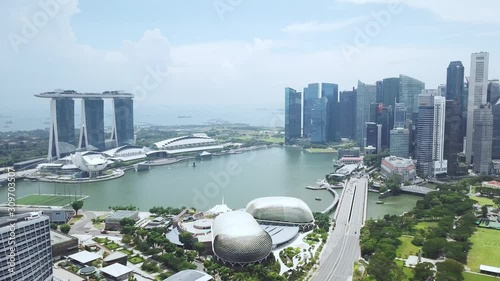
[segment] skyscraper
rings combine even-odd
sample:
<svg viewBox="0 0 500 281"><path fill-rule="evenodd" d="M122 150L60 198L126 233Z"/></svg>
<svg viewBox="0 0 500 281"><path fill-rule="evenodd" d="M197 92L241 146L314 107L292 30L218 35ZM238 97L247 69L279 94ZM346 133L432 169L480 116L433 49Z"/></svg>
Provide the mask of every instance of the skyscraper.
<svg viewBox="0 0 500 281"><path fill-rule="evenodd" d="M379 103L383 103L384 99L383 88L383 81L376 81L376 102Z"/></svg>
<svg viewBox="0 0 500 281"><path fill-rule="evenodd" d="M359 145L364 145L365 133L365 123L369 120L370 104L375 101L376 97L376 85L371 85L358 81L358 87L356 91L356 127L356 140Z"/></svg>
<svg viewBox="0 0 500 281"><path fill-rule="evenodd" d="M493 122L492 151L492 159L496 159L499 160L500 158L500 100L498 100L496 104L492 105Z"/></svg>
<svg viewBox="0 0 500 281"><path fill-rule="evenodd" d="M310 137L312 143L323 143L327 141L327 135L329 126L328 121L329 123L328 112L328 98L322 97L323 98L316 99L313 106L311 113L311 128Z"/></svg>
<svg viewBox="0 0 500 281"><path fill-rule="evenodd" d="M311 117L312 109L316 100L319 98L319 84L317 83L313 83L304 88L304 92L303 93L304 97L303 108L303 136L306 137L310 137L312 127L311 126Z"/></svg>
<svg viewBox="0 0 500 281"><path fill-rule="evenodd" d="M383 98L382 102L383 102L385 106L390 106L393 108L395 107L395 103L397 103L401 102L400 99L400 78L396 77L392 77L394 78L387 78L383 79Z"/></svg>
<svg viewBox="0 0 500 281"><path fill-rule="evenodd" d="M381 147L382 151L389 148L390 142L390 127L392 126L393 122L392 118L393 114L391 106L386 106L382 103L372 103L370 106L370 116L369 121L374 122L382 126L381 131Z"/></svg>
<svg viewBox="0 0 500 281"><path fill-rule="evenodd" d="M365 147L367 147L371 146L375 148L376 148L376 153L380 153L382 150L381 145L381 141L382 125L374 123L375 122L366 122L365 125L366 134L366 138Z"/></svg>
<svg viewBox="0 0 500 281"><path fill-rule="evenodd" d="M422 95L419 98L418 121L417 129L416 144L417 173L424 178L432 175L433 155L433 137L434 115L434 96Z"/></svg>
<svg viewBox="0 0 500 281"><path fill-rule="evenodd" d="M433 132L432 153L432 158L433 162L432 171L433 177L439 174L443 174L447 172L447 160L444 159L444 142L445 126L446 98L439 95L434 97L434 109L433 124L432 128Z"/></svg>
<svg viewBox="0 0 500 281"><path fill-rule="evenodd" d="M425 83L414 78L404 75L400 75L400 85L399 102L404 103L407 109L407 118L408 118L415 122L417 117L418 111L418 97L422 92L425 88Z"/></svg>
<svg viewBox="0 0 500 281"><path fill-rule="evenodd" d="M447 89L446 90L446 85L445 85L442 84L438 86L438 94L443 97L446 97L446 93Z"/></svg>
<svg viewBox="0 0 500 281"><path fill-rule="evenodd" d="M52 280L53 276L52 259L52 252L50 238L49 216L45 216L40 213L28 213L5 217L0 217L0 237L2 237L0 245L0 253L4 253L0 257L0 280L33 281L47 281ZM13 270L9 271L11 247L15 247L15 260ZM15 224L14 229L10 224ZM11 245L11 241L16 242Z"/></svg>
<svg viewBox="0 0 500 281"><path fill-rule="evenodd" d="M285 143L289 143L293 139L301 137L301 126L302 122L301 105L301 93L291 88L286 87L285 90Z"/></svg>
<svg viewBox="0 0 500 281"><path fill-rule="evenodd" d="M390 155L398 157L407 158L409 157L409 146L410 134L408 129L398 127L391 130L390 131Z"/></svg>
<svg viewBox="0 0 500 281"><path fill-rule="evenodd" d="M487 95L487 102L491 104L496 104L497 102L500 98L500 87L499 80L497 79L493 80L490 80L488 84Z"/></svg>
<svg viewBox="0 0 500 281"><path fill-rule="evenodd" d="M48 155L49 159L59 158L75 151L75 131L74 108L74 100L71 98L51 98L51 123L49 141L49 150Z"/></svg>
<svg viewBox="0 0 500 281"><path fill-rule="evenodd" d="M113 128L112 137L116 142L116 146L130 145L134 144L134 125L133 102L132 98L113 98L114 116L114 124Z"/></svg>
<svg viewBox="0 0 500 281"><path fill-rule="evenodd" d="M452 176L457 175L458 169L458 154L462 152L463 148L463 139L465 134L463 124L463 112L465 107L463 103L464 81L464 67L460 61L451 61L447 69L446 99L444 145L444 157L447 161L447 173Z"/></svg>
<svg viewBox="0 0 500 281"><path fill-rule="evenodd" d="M465 155L467 164L471 164L472 162L473 148L475 145L473 141L474 131L474 115L475 109L479 108L479 106L487 102L488 72L489 58L489 54L485 52L471 54L471 67L469 85L467 116L466 143Z"/></svg>
<svg viewBox="0 0 500 281"><path fill-rule="evenodd" d="M490 104L483 104L478 106L478 108L474 110L474 135L473 144L474 142L473 153L474 161L473 165L473 169L476 174L485 175L490 175L492 155L493 120L492 108Z"/></svg>
<svg viewBox="0 0 500 281"><path fill-rule="evenodd" d="M353 140L355 137L355 129L356 107L355 109L356 101L355 102L356 94L356 90L354 89L351 91L344 91L340 93L340 99L339 103L340 111L339 109L340 115L339 122L340 124L341 138L347 138Z"/></svg>
<svg viewBox="0 0 500 281"><path fill-rule="evenodd" d="M102 151L105 150L105 143L104 120L104 101L100 98L82 98L82 124L79 144L79 148L85 148L88 150L98 150Z"/></svg>
<svg viewBox="0 0 500 281"><path fill-rule="evenodd" d="M404 128L406 124L406 110L407 112L406 106L402 103L395 103L394 114L394 128Z"/></svg>
<svg viewBox="0 0 500 281"><path fill-rule="evenodd" d="M340 141L340 117L341 119L340 113L339 102L338 85L330 83L321 83L321 97L324 97L328 99L328 121L327 136L326 134L327 141L336 142Z"/></svg>

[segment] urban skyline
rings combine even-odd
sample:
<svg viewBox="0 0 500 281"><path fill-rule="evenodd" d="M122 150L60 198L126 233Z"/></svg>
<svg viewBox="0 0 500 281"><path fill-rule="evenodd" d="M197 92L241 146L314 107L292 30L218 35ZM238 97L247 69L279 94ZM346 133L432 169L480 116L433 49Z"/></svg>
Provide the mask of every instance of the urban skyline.
<svg viewBox="0 0 500 281"><path fill-rule="evenodd" d="M417 174L424 177L435 177L442 174L457 175L466 173L466 166L474 163L473 169L477 174L487 175L493 172L493 163L500 155L495 149L499 146L499 134L495 126L500 118L497 103L500 99L500 87L498 80L489 78L489 53L485 52L471 53L470 76L465 77L465 68L461 61L451 61L446 70L446 84L441 84L435 89L427 89L423 81L401 74L397 77L384 78L372 84L367 84L360 81L353 91L335 95L334 101L338 108L319 98L316 94L319 83L310 84L303 90L309 95L302 105L303 138L310 138L311 143L322 144L337 142L341 139L326 136L338 136L353 140L368 153L387 151L392 156L416 159ZM314 128L315 135L304 134L304 129ZM355 111L349 115L343 108L351 108ZM465 162L460 161L460 154L464 152ZM338 89L337 84L321 83L321 85L333 85ZM293 138L287 138L286 143L293 143ZM352 99L347 96L342 95L352 94ZM312 115L316 117L309 120Z"/></svg>

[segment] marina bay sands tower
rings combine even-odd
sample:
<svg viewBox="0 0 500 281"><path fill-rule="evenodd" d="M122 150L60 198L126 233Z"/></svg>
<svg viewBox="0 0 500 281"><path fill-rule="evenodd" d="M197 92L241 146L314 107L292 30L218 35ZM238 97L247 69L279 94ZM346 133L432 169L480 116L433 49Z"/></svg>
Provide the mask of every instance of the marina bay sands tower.
<svg viewBox="0 0 500 281"><path fill-rule="evenodd" d="M107 149L106 144L116 147L134 143L133 94L116 91L108 91L101 93L80 93L70 90L58 90L53 92L48 92L34 95L37 97L50 99L50 120L48 158L51 160L63 157L78 150L102 151ZM111 137L108 143L105 139L104 118L104 99L112 99L114 112L113 117ZM81 126L79 136L77 141L75 129L75 99L81 99Z"/></svg>

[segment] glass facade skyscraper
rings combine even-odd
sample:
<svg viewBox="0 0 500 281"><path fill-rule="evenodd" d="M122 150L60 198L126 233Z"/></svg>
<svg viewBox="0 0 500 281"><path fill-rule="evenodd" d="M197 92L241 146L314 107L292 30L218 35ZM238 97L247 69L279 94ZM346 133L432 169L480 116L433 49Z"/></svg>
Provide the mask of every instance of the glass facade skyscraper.
<svg viewBox="0 0 500 281"><path fill-rule="evenodd" d="M359 145L364 145L365 141L365 136L366 132L365 127L365 123L369 121L370 117L370 107L371 103L375 102L376 98L376 85L371 85L358 81L358 86L356 92L355 104L356 112L356 119L355 117L356 125L356 140Z"/></svg>
<svg viewBox="0 0 500 281"><path fill-rule="evenodd" d="M311 132L312 128L311 121L311 117L312 111L314 104L319 97L319 83L313 83L304 88L304 92L303 93L304 97L303 106L303 137L310 137Z"/></svg>
<svg viewBox="0 0 500 281"><path fill-rule="evenodd" d="M323 97L318 99L314 102L312 111L311 112L311 122L312 126L311 127L310 138L312 143L323 143L327 141L327 135L329 126L328 109L328 99L325 97Z"/></svg>
<svg viewBox="0 0 500 281"><path fill-rule="evenodd" d="M301 93L291 88L286 87L285 90L285 142L289 144L291 140L301 137L301 121L302 117L301 110Z"/></svg>
<svg viewBox="0 0 500 281"><path fill-rule="evenodd" d="M405 128L406 124L406 114L407 110L405 105L402 103L395 103L394 114L394 128Z"/></svg>
<svg viewBox="0 0 500 281"><path fill-rule="evenodd" d="M403 128L399 127L392 130L390 130L390 156L394 156L404 158L408 158L409 156L409 149L410 133L408 129Z"/></svg>
<svg viewBox="0 0 500 281"><path fill-rule="evenodd" d="M434 111L434 96L419 96L419 107L417 131L416 141L416 145L417 173L422 177L428 177L433 174L432 170L433 160L432 156L433 140Z"/></svg>
<svg viewBox="0 0 500 281"><path fill-rule="evenodd" d="M115 119L116 141L117 146L129 145L134 144L134 125L133 102L133 98L114 98L113 101Z"/></svg>
<svg viewBox="0 0 500 281"><path fill-rule="evenodd" d="M399 102L404 103L407 109L407 118L408 118L415 122L417 118L418 110L418 98L419 96L425 88L425 83L414 78L404 75L400 75L400 87Z"/></svg>
<svg viewBox="0 0 500 281"><path fill-rule="evenodd" d="M465 108L463 103L464 91L464 67L461 61L451 61L447 69L446 102L444 142L444 157L447 161L447 173L453 176L458 174L458 154L462 152L463 148L463 139L465 135L465 131L463 119L463 113Z"/></svg>
<svg viewBox="0 0 500 281"><path fill-rule="evenodd" d="M355 108L356 102L355 100L356 96L356 90L354 89L351 91L344 91L340 93L340 99L339 103L340 111L340 117L339 121L340 125L341 138L347 138L353 140L355 137L355 130L356 106Z"/></svg>
<svg viewBox="0 0 500 281"><path fill-rule="evenodd" d="M493 126L493 119L492 108L490 104L479 105L477 109L474 110L474 130L473 165L473 169L476 174L483 175L489 175L491 170L492 150Z"/></svg>
<svg viewBox="0 0 500 281"><path fill-rule="evenodd" d="M330 142L335 142L340 141L340 119L341 117L339 109L339 102L338 85L331 83L321 83L321 97L324 97L328 99L328 124L326 140Z"/></svg>
<svg viewBox="0 0 500 281"><path fill-rule="evenodd" d="M80 141L79 148L85 148L92 151L94 149L102 151L105 150L105 143L104 120L104 101L99 98L83 98L82 101L82 113L83 111L82 120L82 128L80 137Z"/></svg>

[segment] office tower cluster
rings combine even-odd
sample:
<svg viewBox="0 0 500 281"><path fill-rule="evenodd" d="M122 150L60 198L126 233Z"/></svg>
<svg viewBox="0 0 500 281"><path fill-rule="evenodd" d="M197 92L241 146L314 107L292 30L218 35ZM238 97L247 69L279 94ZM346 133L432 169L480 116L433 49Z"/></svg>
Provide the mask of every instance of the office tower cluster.
<svg viewBox="0 0 500 281"><path fill-rule="evenodd" d="M356 87L346 91L338 91L338 85L329 83L320 83L309 84L303 91L304 95L290 88L285 88L285 127L286 143L292 143L296 140L309 141L313 143L331 143L338 142L342 139L349 139L357 143L367 153L387 153L396 157L414 159L418 174L423 177L437 177L441 175L458 176L467 174L470 170L477 175L486 175L499 172L495 167L500 167L500 80L488 80L489 53L484 52L472 53L469 76L465 76L465 68L461 61L450 61L446 73L446 84L441 84L435 89L426 89L424 82L406 75L385 78L370 84L359 81Z"/></svg>
<svg viewBox="0 0 500 281"><path fill-rule="evenodd" d="M48 158L51 160L60 158L70 154L78 150L102 151L106 149L125 145L134 144L133 94L116 91L108 91L101 93L80 93L70 90L58 90L53 92L48 92L35 95L37 97L50 99L50 128ZM113 115L112 128L110 138L106 141L106 134L104 126L104 99L111 99L113 104ZM81 99L81 126L78 139L75 129L75 99Z"/></svg>

